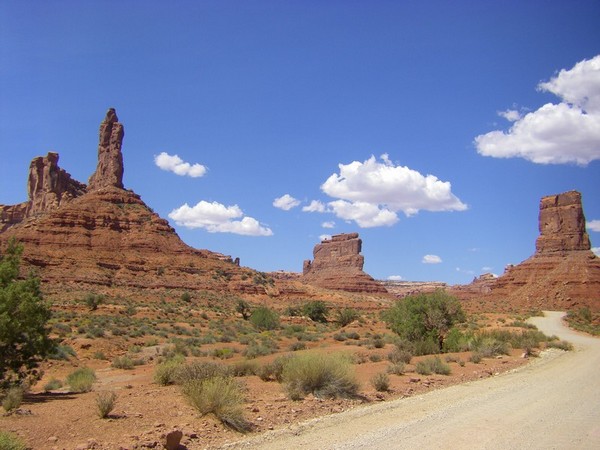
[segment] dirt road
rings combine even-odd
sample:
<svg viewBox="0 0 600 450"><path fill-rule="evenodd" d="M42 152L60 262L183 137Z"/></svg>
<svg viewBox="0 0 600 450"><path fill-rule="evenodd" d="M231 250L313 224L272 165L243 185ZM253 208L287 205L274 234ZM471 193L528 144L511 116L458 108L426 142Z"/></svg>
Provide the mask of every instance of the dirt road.
<svg viewBox="0 0 600 450"><path fill-rule="evenodd" d="M549 351L524 368L491 378L438 390L426 394L362 408L296 425L289 429L269 433L237 445L233 448L288 449L579 449L600 449L600 340L578 334L561 324L562 312L546 312L545 316L530 320L548 335L556 335L573 343L576 347L575 351L566 353L556 350Z"/></svg>

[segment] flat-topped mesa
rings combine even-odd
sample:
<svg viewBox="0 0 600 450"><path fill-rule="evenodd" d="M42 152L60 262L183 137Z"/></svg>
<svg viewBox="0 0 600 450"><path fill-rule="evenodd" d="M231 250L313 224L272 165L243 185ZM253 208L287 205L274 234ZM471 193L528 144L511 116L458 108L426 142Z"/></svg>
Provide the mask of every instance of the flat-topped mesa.
<svg viewBox="0 0 600 450"><path fill-rule="evenodd" d="M536 254L544 254L569 251L590 250L591 246L589 237L586 231L586 223L582 207L581 194L575 190L563 193L544 197L540 200L539 227L540 234L536 242Z"/></svg>
<svg viewBox="0 0 600 450"><path fill-rule="evenodd" d="M314 261L306 260L303 265L303 279L308 283L324 288L356 292L387 293L385 287L376 281L369 275L363 272L364 258L360 253L362 248L362 242L357 233L335 235L330 240L324 240L315 246L313 251Z"/></svg>
<svg viewBox="0 0 600 450"><path fill-rule="evenodd" d="M124 135L124 130L123 125L119 122L114 108L110 108L100 126L99 132L98 163L96 170L91 176L89 180L88 187L90 191L108 187L124 188L123 183L123 175L124 169L122 151L122 143Z"/></svg>

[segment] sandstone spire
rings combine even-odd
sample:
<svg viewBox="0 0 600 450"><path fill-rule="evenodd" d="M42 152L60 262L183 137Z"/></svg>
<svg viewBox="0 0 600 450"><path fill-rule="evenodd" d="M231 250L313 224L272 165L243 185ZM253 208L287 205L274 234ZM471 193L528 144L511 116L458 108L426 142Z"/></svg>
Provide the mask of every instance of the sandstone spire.
<svg viewBox="0 0 600 450"><path fill-rule="evenodd" d="M564 193L543 197L540 202L539 227L540 234L536 242L536 254L543 254L580 250L590 250L591 247L589 237L586 231L586 223L583 211L580 192L570 191Z"/></svg>
<svg viewBox="0 0 600 450"><path fill-rule="evenodd" d="M124 135L124 129L122 124L118 122L118 118L114 108L110 108L100 126L99 132L98 163L96 171L92 175L89 180L88 187L90 191L106 187L115 187L123 189L123 171L122 142Z"/></svg>

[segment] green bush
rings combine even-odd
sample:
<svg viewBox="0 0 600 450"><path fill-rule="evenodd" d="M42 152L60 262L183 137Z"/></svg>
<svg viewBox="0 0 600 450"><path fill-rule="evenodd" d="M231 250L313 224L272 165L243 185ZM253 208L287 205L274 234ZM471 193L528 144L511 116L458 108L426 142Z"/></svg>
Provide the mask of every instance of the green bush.
<svg viewBox="0 0 600 450"><path fill-rule="evenodd" d="M243 411L243 405L244 399L240 388L236 381L229 377L218 376L205 379L196 379L190 380L182 385L182 392L192 406L198 410L201 415L212 414L217 418L225 425L237 431L246 432L251 430L251 424L245 419Z"/></svg>
<svg viewBox="0 0 600 450"><path fill-rule="evenodd" d="M349 360L345 355L337 354L305 353L295 355L285 362L283 367L282 378L286 392L292 400L298 400L311 393L317 397L335 398L340 397L352 397L357 394L359 386Z"/></svg>
<svg viewBox="0 0 600 450"><path fill-rule="evenodd" d="M176 384L183 385L190 381L201 381L216 377L221 377L229 375L229 368L223 364L204 361L197 361L191 363L179 366L176 371L175 376L175 380Z"/></svg>
<svg viewBox="0 0 600 450"><path fill-rule="evenodd" d="M302 311L303 315L307 317L316 322L326 323L329 310L325 302L318 300L314 301L310 301L303 305Z"/></svg>
<svg viewBox="0 0 600 450"><path fill-rule="evenodd" d="M395 305L383 314L383 318L391 329L403 339L413 342L424 342L426 346L432 341L437 348L437 352L441 351L445 337L449 331L454 325L465 321L465 315L457 299L443 291L439 290L433 293L408 296L401 300L397 301Z"/></svg>
<svg viewBox="0 0 600 450"><path fill-rule="evenodd" d="M259 365L254 361L247 360L243 360L237 362L230 366L230 372L232 376L236 377L240 377L252 375L256 375L259 369Z"/></svg>
<svg viewBox="0 0 600 450"><path fill-rule="evenodd" d="M306 349L306 343L304 342L299 341L292 343L289 348L292 351L297 351Z"/></svg>
<svg viewBox="0 0 600 450"><path fill-rule="evenodd" d="M379 392L385 392L389 390L390 380L388 374L384 372L381 372L374 375L371 379L371 383L374 388Z"/></svg>
<svg viewBox="0 0 600 450"><path fill-rule="evenodd" d="M92 386L96 379L95 373L93 369L85 367L74 370L66 378L66 382L74 392L81 393L88 392L92 390Z"/></svg>
<svg viewBox="0 0 600 450"><path fill-rule="evenodd" d="M27 448L20 438L13 434L5 431L0 431L0 449L5 450L26 450Z"/></svg>
<svg viewBox="0 0 600 450"><path fill-rule="evenodd" d="M236 307L236 312L242 315L243 320L249 320L250 317L252 312L250 304L245 300L241 299L240 298L237 302Z"/></svg>
<svg viewBox="0 0 600 450"><path fill-rule="evenodd" d="M259 367L256 374L264 381L275 381L282 382L284 366L289 359L292 358L292 355L283 355L277 357L271 362Z"/></svg>
<svg viewBox="0 0 600 450"><path fill-rule="evenodd" d="M116 403L117 397L116 393L112 391L104 391L98 393L96 397L96 404L98 416L102 419L107 418L114 408Z"/></svg>
<svg viewBox="0 0 600 450"><path fill-rule="evenodd" d="M335 321L342 327L343 327L351 323L360 318L359 312L352 308L344 308L337 311L337 313Z"/></svg>
<svg viewBox="0 0 600 450"><path fill-rule="evenodd" d="M402 362L391 363L387 368L387 372L392 374L399 375L403 375L405 372L405 364Z"/></svg>
<svg viewBox="0 0 600 450"><path fill-rule="evenodd" d="M76 353L72 347L68 345L56 345L52 352L48 356L49 359L56 360L67 360L71 357L75 357Z"/></svg>
<svg viewBox="0 0 600 450"><path fill-rule="evenodd" d="M271 309L267 307L262 306L255 309L252 313L250 317L250 322L258 329L262 331L278 329L280 325L279 317L277 313Z"/></svg>
<svg viewBox="0 0 600 450"><path fill-rule="evenodd" d="M418 374L425 375L429 375L433 373L443 375L449 375L451 372L450 366L444 362L440 358L436 356L436 357L424 359L424 360L417 362L415 369Z"/></svg>
<svg viewBox="0 0 600 450"><path fill-rule="evenodd" d="M134 361L130 358L128 356L124 355L125 356L118 356L114 358L111 365L115 368L120 369L126 370L130 370L134 368Z"/></svg>
<svg viewBox="0 0 600 450"><path fill-rule="evenodd" d="M565 351L572 351L573 349L573 345L569 342L564 340L560 340L558 341L554 340L547 343L547 347L550 348L556 348Z"/></svg>
<svg viewBox="0 0 600 450"><path fill-rule="evenodd" d="M178 369L182 366L185 361L184 357L180 355L167 360L157 365L155 369L153 378L156 383L162 386L170 385L175 383L176 376Z"/></svg>
<svg viewBox="0 0 600 450"><path fill-rule="evenodd" d="M84 303L89 307L91 311L93 311L97 310L98 306L104 301L104 296L93 293L88 293L84 299Z"/></svg>
<svg viewBox="0 0 600 450"><path fill-rule="evenodd" d="M9 388L2 400L2 407L8 412L18 408L21 404L23 399L23 388L20 386L14 386Z"/></svg>
<svg viewBox="0 0 600 450"><path fill-rule="evenodd" d="M55 378L53 378L47 382L44 386L44 391L47 392L55 390L62 388L63 384L62 381L59 380Z"/></svg>

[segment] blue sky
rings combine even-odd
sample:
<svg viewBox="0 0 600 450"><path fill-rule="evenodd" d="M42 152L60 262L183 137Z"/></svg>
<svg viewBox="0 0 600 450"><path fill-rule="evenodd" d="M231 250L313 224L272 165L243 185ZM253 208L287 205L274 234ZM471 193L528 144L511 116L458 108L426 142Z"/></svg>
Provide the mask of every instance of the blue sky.
<svg viewBox="0 0 600 450"><path fill-rule="evenodd" d="M241 258L242 265L263 271L299 271L322 236L355 231L362 237L366 271L375 277L465 283L484 272L501 274L507 264L521 262L534 253L540 197L573 189L581 191L593 247L600 247L600 2L596 1L199 1L4 1L0 3L0 204L25 201L27 166L33 157L57 150L60 166L85 183L95 168L99 124L108 108L114 107L124 127L125 184L172 224L186 243Z"/></svg>

